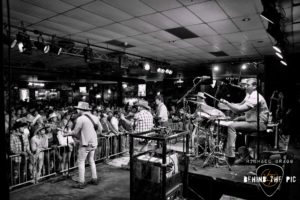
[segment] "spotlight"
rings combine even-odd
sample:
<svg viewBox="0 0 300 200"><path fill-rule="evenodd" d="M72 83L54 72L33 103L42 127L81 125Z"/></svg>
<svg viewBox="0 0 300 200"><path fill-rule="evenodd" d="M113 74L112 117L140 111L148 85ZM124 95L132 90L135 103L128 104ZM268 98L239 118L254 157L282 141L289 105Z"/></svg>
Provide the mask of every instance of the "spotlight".
<svg viewBox="0 0 300 200"><path fill-rule="evenodd" d="M281 15L280 17L280 15L275 8L268 8L266 9L259 15L263 18L273 24L278 23L280 20Z"/></svg>
<svg viewBox="0 0 300 200"><path fill-rule="evenodd" d="M247 65L245 64L244 63L241 67L242 70L246 70L247 69Z"/></svg>
<svg viewBox="0 0 300 200"><path fill-rule="evenodd" d="M159 74L161 72L161 68L158 68L157 71Z"/></svg>
<svg viewBox="0 0 300 200"><path fill-rule="evenodd" d="M161 73L165 73L165 69L161 69Z"/></svg>
<svg viewBox="0 0 300 200"><path fill-rule="evenodd" d="M89 45L83 49L83 53L86 64L87 63L91 62L93 59L93 51L90 47Z"/></svg>
<svg viewBox="0 0 300 200"><path fill-rule="evenodd" d="M147 62L145 62L144 65L144 69L148 71L149 69L150 71L150 64Z"/></svg>
<svg viewBox="0 0 300 200"><path fill-rule="evenodd" d="M218 67L217 65L213 67L213 71L215 71L215 72L219 71L219 65Z"/></svg>
<svg viewBox="0 0 300 200"><path fill-rule="evenodd" d="M32 49L32 46L29 35L28 35L24 32L19 32L16 37L16 39L19 51L22 53L26 53L30 54Z"/></svg>
<svg viewBox="0 0 300 200"><path fill-rule="evenodd" d="M283 59L283 57L280 53L276 52L276 55L281 59Z"/></svg>
<svg viewBox="0 0 300 200"><path fill-rule="evenodd" d="M169 74L172 75L173 73L173 71L171 70L169 70Z"/></svg>
<svg viewBox="0 0 300 200"><path fill-rule="evenodd" d="M280 63L286 66L287 66L287 63L283 60L279 61L282 62Z"/></svg>
<svg viewBox="0 0 300 200"><path fill-rule="evenodd" d="M8 35L4 34L3 35L3 43L9 46L11 47L9 48L14 48L17 43L17 40L15 39L10 38Z"/></svg>
<svg viewBox="0 0 300 200"><path fill-rule="evenodd" d="M34 44L38 50L45 52L43 53L48 53L50 49L50 46L45 44L44 45L44 41L42 37L40 35L38 38L38 41L35 41ZM41 37L41 42L40 40Z"/></svg>
<svg viewBox="0 0 300 200"><path fill-rule="evenodd" d="M50 50L49 49L50 52L55 54L60 55L60 54L62 50L62 48L54 44L51 44L49 48Z"/></svg>
<svg viewBox="0 0 300 200"><path fill-rule="evenodd" d="M279 49L279 45L277 44L272 46L274 50L276 50L278 53L282 53L280 47Z"/></svg>
<svg viewBox="0 0 300 200"><path fill-rule="evenodd" d="M167 74L169 74L169 69L166 69L165 72Z"/></svg>

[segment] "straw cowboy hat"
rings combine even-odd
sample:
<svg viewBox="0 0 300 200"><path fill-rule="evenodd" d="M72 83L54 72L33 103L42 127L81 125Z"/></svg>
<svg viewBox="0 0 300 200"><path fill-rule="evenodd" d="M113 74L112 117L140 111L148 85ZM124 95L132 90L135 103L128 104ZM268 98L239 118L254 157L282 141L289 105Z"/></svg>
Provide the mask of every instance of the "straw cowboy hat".
<svg viewBox="0 0 300 200"><path fill-rule="evenodd" d="M147 101L143 100L138 100L135 104L135 106L138 106L143 107L149 110L151 110L150 106L149 106Z"/></svg>
<svg viewBox="0 0 300 200"><path fill-rule="evenodd" d="M89 111L92 109L89 107L89 103L85 102L79 101L77 106L75 106L75 108L81 110Z"/></svg>
<svg viewBox="0 0 300 200"><path fill-rule="evenodd" d="M196 96L204 99L206 98L204 94L205 93L199 92L198 92Z"/></svg>

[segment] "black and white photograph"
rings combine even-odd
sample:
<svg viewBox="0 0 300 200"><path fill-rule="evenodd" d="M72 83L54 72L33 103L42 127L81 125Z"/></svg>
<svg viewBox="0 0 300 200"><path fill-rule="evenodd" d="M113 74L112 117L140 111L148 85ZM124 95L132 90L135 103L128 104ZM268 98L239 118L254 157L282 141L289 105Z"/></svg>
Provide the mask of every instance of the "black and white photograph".
<svg viewBox="0 0 300 200"><path fill-rule="evenodd" d="M299 66L300 52L300 0L2 0L1 5L2 18L1 51L1 125L1 199L16 200L259 200L300 200L300 70Z"/></svg>

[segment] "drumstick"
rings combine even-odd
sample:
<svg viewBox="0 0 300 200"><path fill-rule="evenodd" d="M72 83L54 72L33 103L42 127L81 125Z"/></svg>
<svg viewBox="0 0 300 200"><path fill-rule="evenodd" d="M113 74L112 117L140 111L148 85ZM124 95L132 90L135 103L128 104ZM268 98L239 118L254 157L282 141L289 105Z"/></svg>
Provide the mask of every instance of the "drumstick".
<svg viewBox="0 0 300 200"><path fill-rule="evenodd" d="M216 101L220 102L220 100L209 94L205 92L204 93L204 94L211 98L215 99Z"/></svg>

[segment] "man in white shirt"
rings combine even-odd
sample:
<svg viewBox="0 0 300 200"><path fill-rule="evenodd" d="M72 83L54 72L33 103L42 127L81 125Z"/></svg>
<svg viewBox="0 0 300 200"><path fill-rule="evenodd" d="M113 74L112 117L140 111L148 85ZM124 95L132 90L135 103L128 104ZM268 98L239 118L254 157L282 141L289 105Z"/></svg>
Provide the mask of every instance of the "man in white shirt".
<svg viewBox="0 0 300 200"><path fill-rule="evenodd" d="M221 102L228 106L233 112L238 113L245 113L245 115L237 118L228 126L228 134L227 138L226 151L225 153L228 158L229 163L233 163L235 158L235 150L236 132L238 131L246 134L257 130L257 94L259 98L259 123L260 131L266 130L267 121L268 117L268 109L267 104L263 96L257 92L257 82L255 78L251 78L247 80L246 89L246 96L242 102L237 104L233 103L229 103L229 102L221 98Z"/></svg>
<svg viewBox="0 0 300 200"><path fill-rule="evenodd" d="M155 98L155 102L157 106L156 111L156 116L158 120L160 126L166 127L168 124L168 112L167 108L164 103L163 101L163 97L161 95L157 95Z"/></svg>
<svg viewBox="0 0 300 200"><path fill-rule="evenodd" d="M76 124L73 131L64 135L65 136L71 135L75 136L79 139L78 160L77 159L78 164L79 178L78 184L73 186L75 188L84 189L86 185L85 180L85 161L87 157L88 157L91 168L92 179L88 183L95 185L99 184L98 183L97 174L94 158L95 150L98 145L97 136L97 132L102 132L102 127L99 120L97 116L92 115L90 111L89 104L85 102L78 102L78 106L74 108L76 108L78 113L82 115L76 119ZM97 131L96 129L97 126Z"/></svg>

